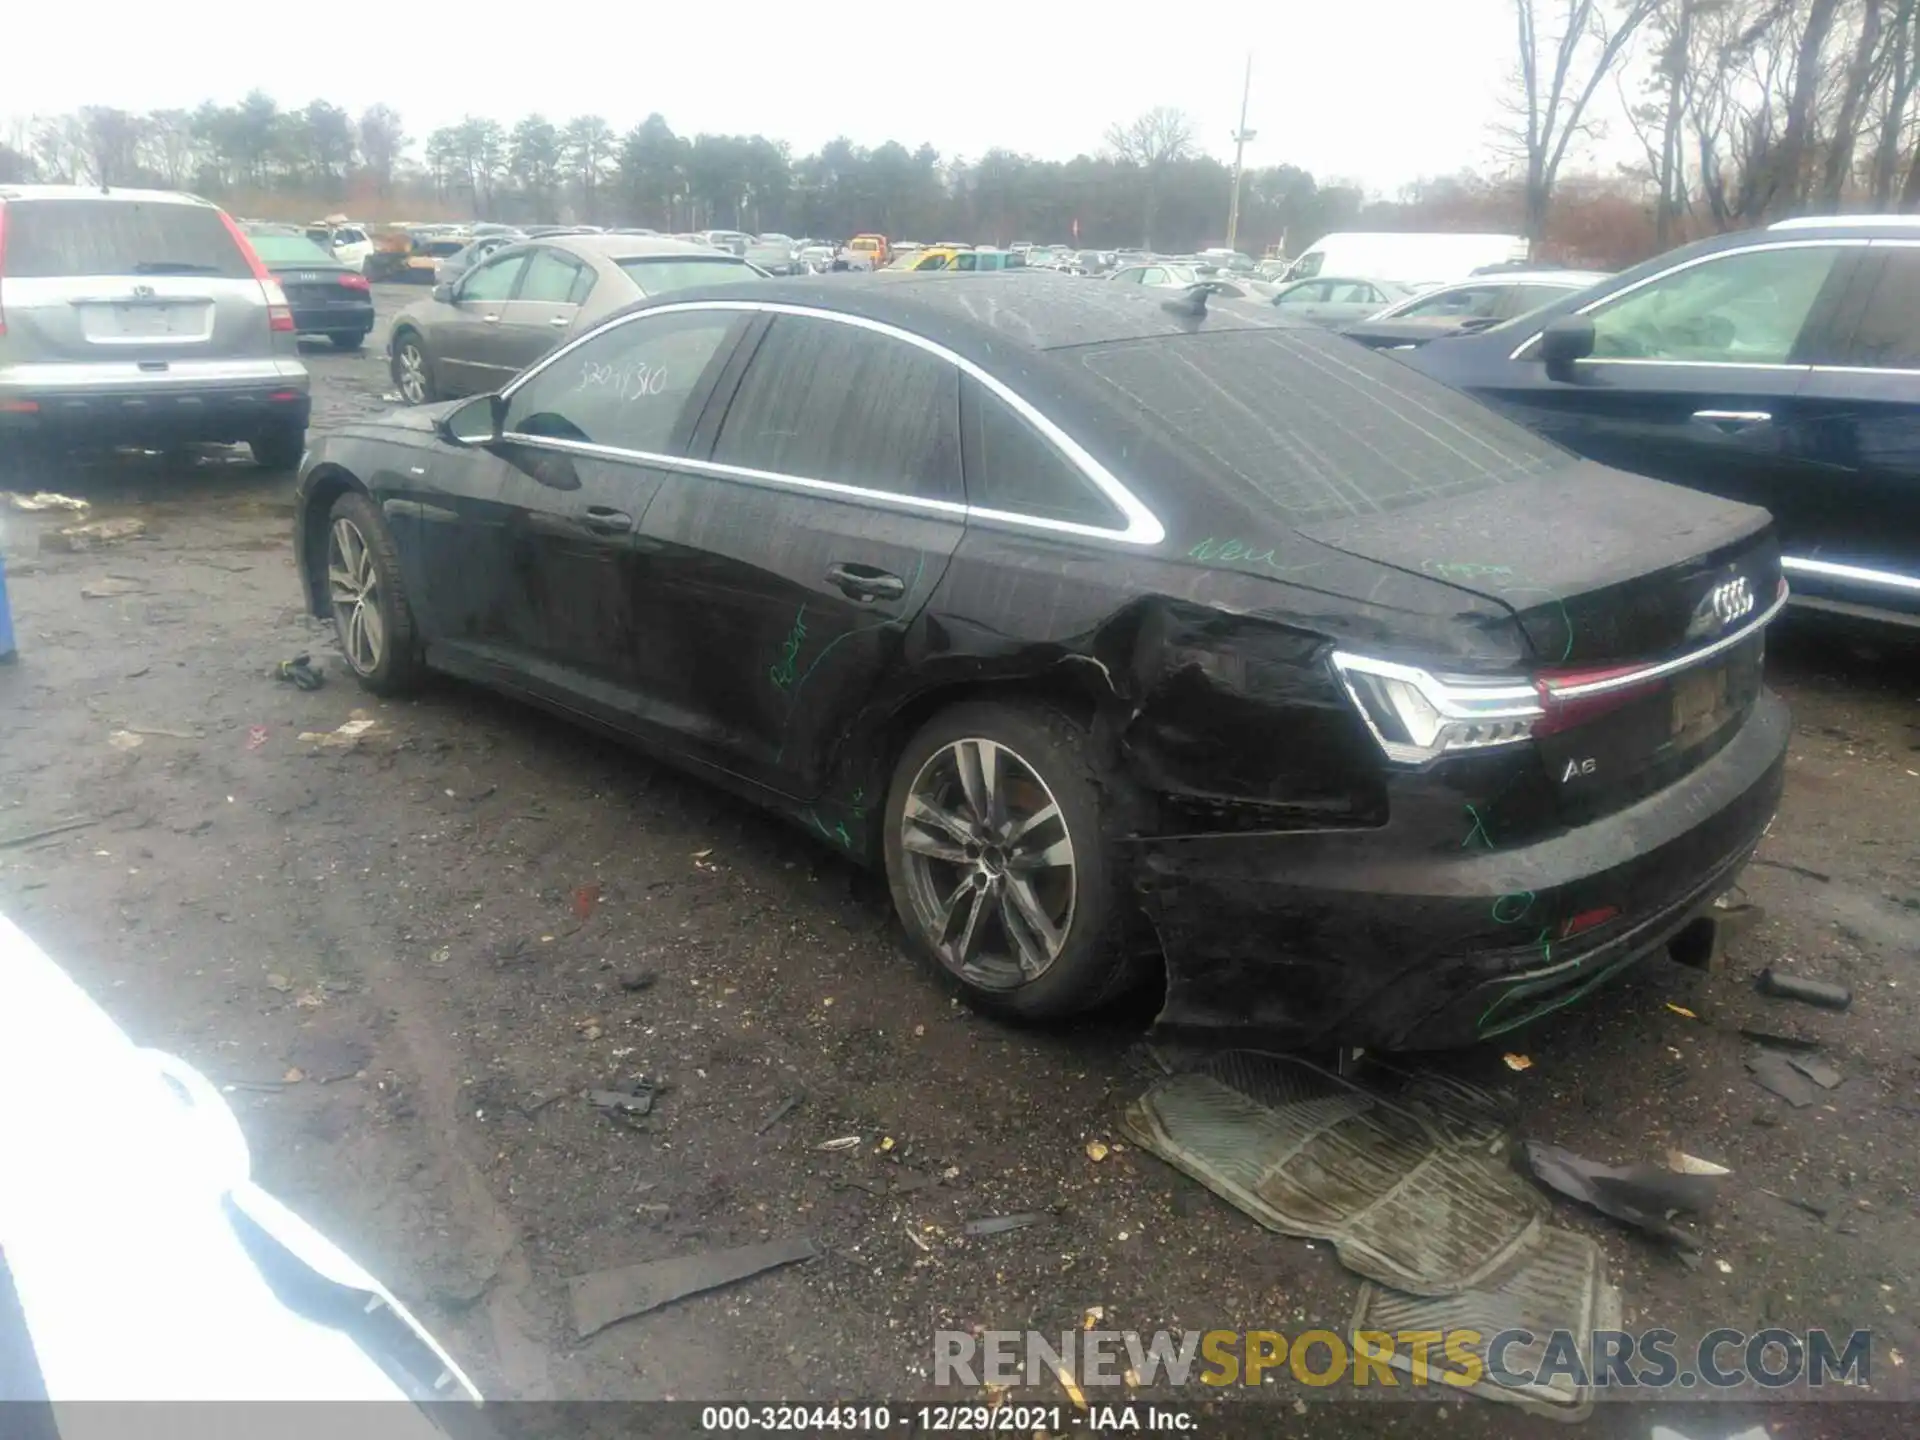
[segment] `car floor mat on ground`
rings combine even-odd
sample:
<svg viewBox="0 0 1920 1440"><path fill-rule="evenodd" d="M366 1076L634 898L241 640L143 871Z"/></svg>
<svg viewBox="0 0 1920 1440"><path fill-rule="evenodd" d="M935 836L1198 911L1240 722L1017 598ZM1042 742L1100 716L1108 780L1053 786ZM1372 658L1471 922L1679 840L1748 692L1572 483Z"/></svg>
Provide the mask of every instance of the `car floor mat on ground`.
<svg viewBox="0 0 1920 1440"><path fill-rule="evenodd" d="M1347 1267L1365 1277L1416 1295L1452 1295L1484 1282L1536 1242L1548 1209L1542 1195L1510 1169L1505 1129L1491 1111L1471 1103L1472 1093L1416 1080L1398 1094L1371 1092L1298 1058L1235 1050L1158 1083L1125 1109L1121 1126L1134 1140L1276 1232L1330 1241Z"/></svg>
<svg viewBox="0 0 1920 1440"><path fill-rule="evenodd" d="M1592 1354L1591 1337L1596 1330L1619 1330L1623 1322L1620 1291L1606 1282L1603 1255L1595 1242L1574 1232L1543 1226L1538 1243L1487 1285L1440 1298L1413 1296L1371 1282L1363 1286L1352 1324L1353 1333L1375 1332L1394 1340L1408 1332L1430 1331L1456 1337L1463 1329L1477 1332L1482 1341L1470 1351L1482 1361L1483 1378L1462 1390L1569 1421L1583 1420L1592 1408L1594 1387L1566 1374L1523 1386L1502 1385L1485 1375L1485 1345L1504 1330L1526 1330L1535 1338L1525 1344L1509 1343L1502 1358L1507 1373L1532 1375L1540 1369L1551 1335L1564 1331L1573 1336L1575 1361L1584 1376ZM1427 1388L1452 1389L1439 1378L1443 1373L1465 1373L1435 1347L1427 1356ZM1411 1376L1412 1354L1396 1343L1388 1363Z"/></svg>

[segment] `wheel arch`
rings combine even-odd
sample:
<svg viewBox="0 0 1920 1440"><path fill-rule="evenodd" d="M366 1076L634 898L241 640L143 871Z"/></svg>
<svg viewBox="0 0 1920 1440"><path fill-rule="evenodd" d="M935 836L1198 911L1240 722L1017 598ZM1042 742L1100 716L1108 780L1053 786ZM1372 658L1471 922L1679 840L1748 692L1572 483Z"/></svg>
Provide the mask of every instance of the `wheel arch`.
<svg viewBox="0 0 1920 1440"><path fill-rule="evenodd" d="M312 471L307 480L307 496L299 539L302 574L306 588L309 613L326 620L331 614L326 578L328 522L335 504L341 495L354 492L372 497L366 486L348 470L336 464L322 464Z"/></svg>

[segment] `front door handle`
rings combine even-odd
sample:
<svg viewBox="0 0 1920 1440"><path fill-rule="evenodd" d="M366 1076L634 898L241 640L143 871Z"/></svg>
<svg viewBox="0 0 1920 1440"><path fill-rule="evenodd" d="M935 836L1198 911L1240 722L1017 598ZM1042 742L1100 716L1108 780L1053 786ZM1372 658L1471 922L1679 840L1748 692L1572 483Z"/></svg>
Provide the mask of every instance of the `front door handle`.
<svg viewBox="0 0 1920 1440"><path fill-rule="evenodd" d="M1707 409L1693 413L1692 418L1711 425L1727 433L1770 424L1773 418L1769 412Z"/></svg>
<svg viewBox="0 0 1920 1440"><path fill-rule="evenodd" d="M628 513L598 505L586 507L583 518L586 528L598 534L616 535L630 532L634 525L633 517Z"/></svg>
<svg viewBox="0 0 1920 1440"><path fill-rule="evenodd" d="M905 583L899 576L862 564L836 563L826 571L826 579L851 598L865 601L879 599L899 599L906 593Z"/></svg>
<svg viewBox="0 0 1920 1440"><path fill-rule="evenodd" d="M481 315L484 323L493 324L499 323L499 314L491 313Z"/></svg>
<svg viewBox="0 0 1920 1440"><path fill-rule="evenodd" d="M570 323L570 317L563 315L558 315L551 318L549 322L550 325L557 328L563 328Z"/></svg>

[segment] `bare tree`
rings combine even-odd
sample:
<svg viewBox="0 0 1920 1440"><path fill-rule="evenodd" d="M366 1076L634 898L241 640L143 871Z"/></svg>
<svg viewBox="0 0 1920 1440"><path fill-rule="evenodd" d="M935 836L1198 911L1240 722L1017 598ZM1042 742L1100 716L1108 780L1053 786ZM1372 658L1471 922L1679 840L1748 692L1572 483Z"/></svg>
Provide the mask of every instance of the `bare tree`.
<svg viewBox="0 0 1920 1440"><path fill-rule="evenodd" d="M1105 135L1106 143L1118 160L1138 166L1144 173L1143 200L1143 244L1151 250L1153 223L1157 211L1159 182L1168 165L1191 157L1194 147L1194 127L1191 118L1177 108L1156 105L1127 124L1110 126Z"/></svg>
<svg viewBox="0 0 1920 1440"><path fill-rule="evenodd" d="M1885 26L1885 37L1872 86L1879 106L1874 151L1868 167L1870 204L1877 210L1887 210L1894 202L1896 172L1908 122L1908 111L1920 82L1920 0L1893 0L1892 14Z"/></svg>
<svg viewBox="0 0 1920 1440"><path fill-rule="evenodd" d="M1544 235L1547 213L1561 166L1575 137L1591 133L1586 111L1598 88L1621 61L1635 34L1657 9L1659 0L1617 0L1611 11L1598 0L1513 0L1517 25L1519 94L1510 106L1514 119L1501 130L1512 156L1524 166L1527 238L1537 247ZM1543 36L1540 17L1550 9L1558 12L1558 34Z"/></svg>

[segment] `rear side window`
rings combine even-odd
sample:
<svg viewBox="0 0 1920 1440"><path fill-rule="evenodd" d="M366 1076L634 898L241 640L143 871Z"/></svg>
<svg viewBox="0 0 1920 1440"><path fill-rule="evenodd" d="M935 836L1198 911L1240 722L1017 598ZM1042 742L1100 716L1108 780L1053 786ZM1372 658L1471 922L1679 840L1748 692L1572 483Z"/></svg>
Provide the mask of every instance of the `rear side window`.
<svg viewBox="0 0 1920 1440"><path fill-rule="evenodd" d="M1920 248L1885 246L1884 266L1840 364L1871 368L1920 370Z"/></svg>
<svg viewBox="0 0 1920 1440"><path fill-rule="evenodd" d="M969 377L964 382L962 417L967 494L970 505L1019 515L1046 518L1112 529L1125 529L1126 519L1058 449L993 392Z"/></svg>
<svg viewBox="0 0 1920 1440"><path fill-rule="evenodd" d="M1566 452L1436 381L1334 334L1304 326L1165 337L1085 347L1077 359L1127 414L1142 416L1181 449L1202 454L1294 524L1389 512L1445 497L1467 494L1571 464Z"/></svg>
<svg viewBox="0 0 1920 1440"><path fill-rule="evenodd" d="M836 322L781 315L775 319L743 377L718 436L712 459L719 463L913 496L958 501L962 498L958 435L959 372L953 365L901 339Z"/></svg>
<svg viewBox="0 0 1920 1440"><path fill-rule="evenodd" d="M43 278L73 276L202 275L241 280L252 278L252 268L228 231L220 212L208 206L169 202L93 199L13 201L6 206L6 271L10 278Z"/></svg>

